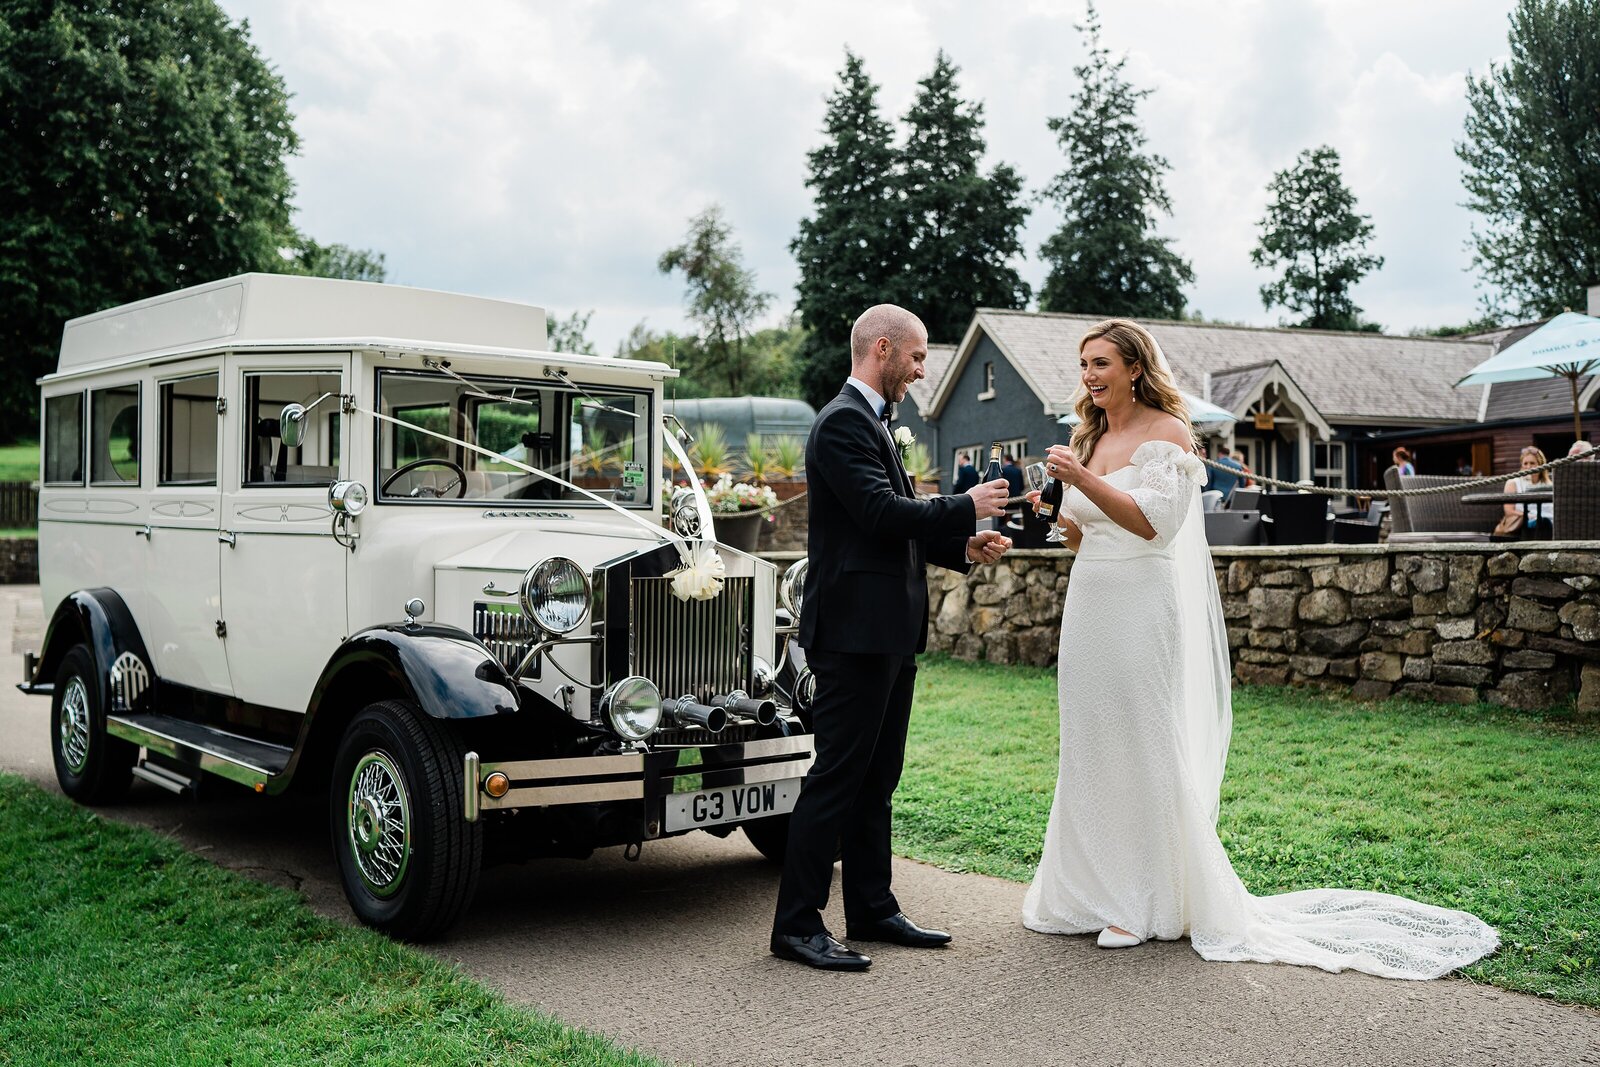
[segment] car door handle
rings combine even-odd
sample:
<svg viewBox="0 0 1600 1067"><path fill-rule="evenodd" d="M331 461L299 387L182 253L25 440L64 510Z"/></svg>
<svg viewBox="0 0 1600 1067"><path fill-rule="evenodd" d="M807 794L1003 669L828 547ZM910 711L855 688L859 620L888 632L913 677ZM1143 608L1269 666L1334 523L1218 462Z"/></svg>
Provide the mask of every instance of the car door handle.
<svg viewBox="0 0 1600 1067"><path fill-rule="evenodd" d="M219 531L218 536L219 542L226 544L231 548L235 546L236 542L236 534L231 531Z"/></svg>
<svg viewBox="0 0 1600 1067"><path fill-rule="evenodd" d="M145 537L148 541L152 536L152 527L149 525L145 525L135 530L135 535L139 537Z"/></svg>

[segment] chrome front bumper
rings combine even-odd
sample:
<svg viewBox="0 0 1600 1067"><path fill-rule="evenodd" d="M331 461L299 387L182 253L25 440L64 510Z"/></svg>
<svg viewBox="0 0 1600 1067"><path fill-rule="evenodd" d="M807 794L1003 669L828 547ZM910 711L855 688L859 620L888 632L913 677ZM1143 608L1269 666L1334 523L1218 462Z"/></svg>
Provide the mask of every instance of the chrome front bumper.
<svg viewBox="0 0 1600 1067"><path fill-rule="evenodd" d="M701 763L661 768L651 769L653 753L637 752L603 756L483 763L475 751L464 756L464 818L469 822L477 821L483 812L550 806L651 800L655 805L672 792L673 778L700 774L708 786L733 786L803 778L815 760L812 735L807 734L701 747ZM491 797L484 787L488 777L498 773L509 779L509 788L501 797ZM659 822L653 813L648 822Z"/></svg>

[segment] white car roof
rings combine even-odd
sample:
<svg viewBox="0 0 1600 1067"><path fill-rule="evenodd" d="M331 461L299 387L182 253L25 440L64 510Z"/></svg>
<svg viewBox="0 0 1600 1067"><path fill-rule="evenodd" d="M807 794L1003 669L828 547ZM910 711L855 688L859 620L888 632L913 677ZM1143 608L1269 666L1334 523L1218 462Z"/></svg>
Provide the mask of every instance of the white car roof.
<svg viewBox="0 0 1600 1067"><path fill-rule="evenodd" d="M298 276L252 273L226 278L73 319L65 324L57 372L45 380L135 363L212 351L252 349L297 350L334 348L437 352L534 359L574 366L594 365L675 376L677 372L664 364L549 352L544 309L527 304L395 285Z"/></svg>

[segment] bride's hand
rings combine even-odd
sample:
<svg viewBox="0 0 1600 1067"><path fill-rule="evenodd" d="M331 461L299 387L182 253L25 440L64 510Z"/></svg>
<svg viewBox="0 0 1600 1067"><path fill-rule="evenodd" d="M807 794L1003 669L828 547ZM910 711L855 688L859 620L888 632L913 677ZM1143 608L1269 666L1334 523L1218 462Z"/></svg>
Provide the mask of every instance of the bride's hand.
<svg viewBox="0 0 1600 1067"><path fill-rule="evenodd" d="M1026 499L1036 515L1039 513L1039 501L1042 494L1040 490L1029 490L1024 495L1024 499Z"/></svg>
<svg viewBox="0 0 1600 1067"><path fill-rule="evenodd" d="M1051 445L1046 454L1046 473L1069 486L1079 486L1089 473L1079 461L1070 447L1063 445Z"/></svg>

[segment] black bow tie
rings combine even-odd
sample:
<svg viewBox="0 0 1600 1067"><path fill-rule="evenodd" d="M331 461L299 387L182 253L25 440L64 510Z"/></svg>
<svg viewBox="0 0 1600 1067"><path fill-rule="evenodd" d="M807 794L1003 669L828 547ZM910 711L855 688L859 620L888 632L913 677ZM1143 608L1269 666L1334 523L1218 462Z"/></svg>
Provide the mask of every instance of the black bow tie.
<svg viewBox="0 0 1600 1067"><path fill-rule="evenodd" d="M880 422L887 428L894 419L896 414L895 405L887 402L879 416Z"/></svg>

